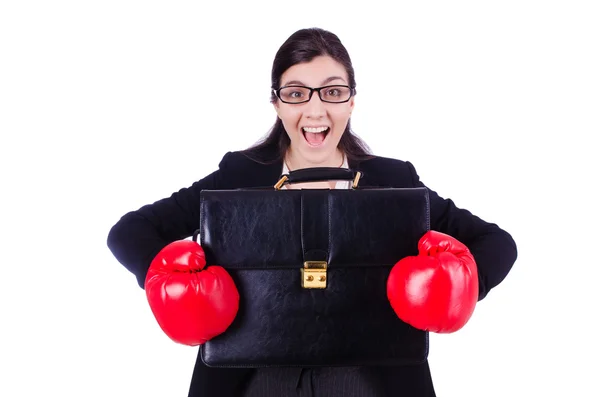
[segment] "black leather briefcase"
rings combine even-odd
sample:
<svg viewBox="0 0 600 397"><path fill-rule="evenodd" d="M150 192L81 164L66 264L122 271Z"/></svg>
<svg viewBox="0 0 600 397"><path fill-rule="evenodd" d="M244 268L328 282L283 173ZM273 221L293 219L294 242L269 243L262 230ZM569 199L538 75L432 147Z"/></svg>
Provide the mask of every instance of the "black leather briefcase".
<svg viewBox="0 0 600 397"><path fill-rule="evenodd" d="M210 367L331 366L401 365L423 362L428 356L428 334L405 323L396 316L387 298L386 288L387 278L394 264L405 256L418 254L417 242L430 228L428 194L426 188L362 188L358 186L361 173L348 169L314 168L294 171L283 176L278 184L270 188L213 191L207 190L201 192L200 228L194 237L205 250L208 265L224 266L232 276L240 293L239 311L232 325L222 334L200 346L201 359ZM285 183L340 179L353 180L353 188L348 190L314 189L279 189Z"/></svg>

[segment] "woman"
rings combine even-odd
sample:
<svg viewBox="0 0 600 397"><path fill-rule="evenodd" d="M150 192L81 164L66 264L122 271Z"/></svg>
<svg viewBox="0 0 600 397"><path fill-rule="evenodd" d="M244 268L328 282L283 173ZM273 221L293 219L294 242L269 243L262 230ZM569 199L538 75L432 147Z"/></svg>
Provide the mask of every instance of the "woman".
<svg viewBox="0 0 600 397"><path fill-rule="evenodd" d="M243 151L226 153L217 171L161 200L124 215L111 230L108 237L108 246L119 261L136 276L142 289L152 259L169 243L191 236L198 227L199 213L199 192L204 189L232 189L274 185L282 174L292 170L311 167L341 167L362 170L367 176L360 184L387 187L412 187L423 186L410 162L371 155L363 142L350 131L350 117L354 108L355 82L354 72L348 53L336 35L320 29L303 29L290 36L276 54L272 70L272 101L278 117L269 135L262 143ZM420 365L397 367L298 369L225 369L209 368L198 358L191 381L190 396L281 396L289 395L322 396L435 396L432 380L427 362ZM516 245L510 235L496 225L484 221L430 190L431 228L457 239L469 248L477 264L479 301L506 277L517 257ZM349 188L345 182L313 182L286 186L286 188Z"/></svg>

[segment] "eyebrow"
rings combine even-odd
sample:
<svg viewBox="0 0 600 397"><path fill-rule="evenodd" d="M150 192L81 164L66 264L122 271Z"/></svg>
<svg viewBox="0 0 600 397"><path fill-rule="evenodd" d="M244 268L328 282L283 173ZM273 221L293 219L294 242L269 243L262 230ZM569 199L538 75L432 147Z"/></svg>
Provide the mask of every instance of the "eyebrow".
<svg viewBox="0 0 600 397"><path fill-rule="evenodd" d="M345 81L342 77L338 76L332 76L330 77L329 77L322 82L321 85L325 85L334 80L341 80L345 82ZM292 84L299 85L307 85L302 82L298 80L293 80L285 83L283 86L288 86Z"/></svg>

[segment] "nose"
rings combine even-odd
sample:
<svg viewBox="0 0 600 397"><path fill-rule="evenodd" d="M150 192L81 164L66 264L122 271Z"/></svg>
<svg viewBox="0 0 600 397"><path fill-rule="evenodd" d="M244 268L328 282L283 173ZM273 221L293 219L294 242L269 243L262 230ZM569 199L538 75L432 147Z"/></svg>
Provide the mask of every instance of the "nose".
<svg viewBox="0 0 600 397"><path fill-rule="evenodd" d="M319 118L325 116L326 112L325 104L321 100L317 92L315 91L312 96L310 100L306 103L305 108L305 113L307 117L314 118Z"/></svg>

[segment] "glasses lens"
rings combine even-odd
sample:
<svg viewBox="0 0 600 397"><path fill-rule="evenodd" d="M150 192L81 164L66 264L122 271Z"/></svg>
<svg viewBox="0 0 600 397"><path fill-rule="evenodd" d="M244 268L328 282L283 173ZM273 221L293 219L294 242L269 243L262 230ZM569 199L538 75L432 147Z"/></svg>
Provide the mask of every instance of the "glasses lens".
<svg viewBox="0 0 600 397"><path fill-rule="evenodd" d="M336 85L330 86L325 87L320 90L322 100L328 102L343 102L348 101L351 95L351 89L347 86L341 86Z"/></svg>
<svg viewBox="0 0 600 397"><path fill-rule="evenodd" d="M291 86L289 87L285 87L281 89L279 94L282 101L290 103L297 103L304 102L308 100L310 94L310 90L306 88L300 87L295 87Z"/></svg>

